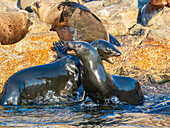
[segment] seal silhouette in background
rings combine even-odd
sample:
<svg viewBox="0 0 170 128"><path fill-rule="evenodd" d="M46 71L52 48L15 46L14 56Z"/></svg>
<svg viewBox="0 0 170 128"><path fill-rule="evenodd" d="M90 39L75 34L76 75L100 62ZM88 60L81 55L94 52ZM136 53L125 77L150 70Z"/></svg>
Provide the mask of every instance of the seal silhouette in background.
<svg viewBox="0 0 170 128"><path fill-rule="evenodd" d="M137 104L141 103L144 99L144 97L139 82L132 78L123 76L118 76L112 75L107 74L103 66L103 64L99 55L97 51L89 44L85 42L77 41L71 42L73 41L66 41L66 43L70 49L74 50L76 54L76 57L78 57L82 63L83 70L82 75L83 76L82 81L83 87L87 96L89 96L94 102L99 103L105 103L105 100L108 99L112 98L113 96L117 96L121 102L126 102L129 104Z"/></svg>
<svg viewBox="0 0 170 128"><path fill-rule="evenodd" d="M16 73L9 78L6 82L0 98L0 104L3 105L20 105L21 103L30 104L39 103L35 100L39 97L45 97L49 90L55 92L54 96L62 96L66 102L67 101L69 100L67 96L73 96L73 94L78 88L80 84L81 86L80 73L80 63L78 57L67 56L55 62L48 64L32 67L22 70ZM107 44L109 43L104 41L99 43L101 44L97 46L98 42L97 40L96 42L96 46L94 41L93 44L94 46L97 50L99 46L99 53L103 54L105 50L103 47L101 50L100 46L103 42L103 45L106 49L106 51L102 58L107 59L105 58L122 54L120 52L115 49L110 45ZM102 50L103 48L103 52L101 52ZM61 55L63 54L58 54Z"/></svg>
<svg viewBox="0 0 170 128"><path fill-rule="evenodd" d="M31 26L33 23L29 20L26 12L19 11L17 12L6 12L4 13L0 12L0 41L2 45L12 44L17 42L24 38L29 31L31 27Z"/></svg>

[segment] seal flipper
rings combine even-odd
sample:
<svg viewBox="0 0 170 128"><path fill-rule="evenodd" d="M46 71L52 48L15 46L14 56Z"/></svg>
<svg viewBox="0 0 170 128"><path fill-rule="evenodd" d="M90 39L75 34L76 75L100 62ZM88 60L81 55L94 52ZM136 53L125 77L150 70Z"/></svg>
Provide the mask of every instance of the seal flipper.
<svg viewBox="0 0 170 128"><path fill-rule="evenodd" d="M65 44L64 46L64 42L63 44L61 40L57 41L59 42L54 42L53 45L55 47L57 54L58 59L59 58L63 58L63 57L67 56L67 50L69 50L69 49Z"/></svg>
<svg viewBox="0 0 170 128"><path fill-rule="evenodd" d="M68 102L59 103L56 105L63 106L72 106L82 102L86 100L87 95L86 95L85 91L83 91L83 95L81 99L79 100L72 101Z"/></svg>
<svg viewBox="0 0 170 128"><path fill-rule="evenodd" d="M115 38L110 34L109 35L109 41L110 43L115 45L119 47L121 47L121 46L118 40Z"/></svg>

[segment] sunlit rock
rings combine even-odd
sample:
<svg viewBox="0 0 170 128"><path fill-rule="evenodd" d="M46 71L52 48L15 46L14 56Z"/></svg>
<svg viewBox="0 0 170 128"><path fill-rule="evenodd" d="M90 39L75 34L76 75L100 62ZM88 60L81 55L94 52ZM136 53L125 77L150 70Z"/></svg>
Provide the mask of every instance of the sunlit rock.
<svg viewBox="0 0 170 128"><path fill-rule="evenodd" d="M138 6L138 1L136 0L115 0L106 0L102 1L95 1L84 4L87 7L98 17L100 18L106 27L109 33L110 33L113 35L123 35L127 34L129 27L130 29L133 25L137 23L138 9L137 4Z"/></svg>

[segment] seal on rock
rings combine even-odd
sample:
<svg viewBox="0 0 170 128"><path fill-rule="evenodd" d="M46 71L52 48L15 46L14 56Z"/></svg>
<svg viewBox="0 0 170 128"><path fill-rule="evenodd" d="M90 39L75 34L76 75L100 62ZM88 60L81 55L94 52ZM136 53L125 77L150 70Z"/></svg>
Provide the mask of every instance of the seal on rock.
<svg viewBox="0 0 170 128"><path fill-rule="evenodd" d="M31 9L31 5L35 3L35 2L39 2L41 0L18 0L17 3L17 7L23 10L27 10L29 12L33 12L32 7ZM45 2L49 3L54 2L58 3L67 1L65 0L42 0ZM76 2L81 4L85 3L81 0L70 0L68 1Z"/></svg>
<svg viewBox="0 0 170 128"><path fill-rule="evenodd" d="M16 12L6 12L4 13L0 12L0 29L1 27L0 32L0 41L2 45L12 44L17 42L24 38L29 31L31 27L29 27L33 24L28 18L27 13L20 11Z"/></svg>
<svg viewBox="0 0 170 128"><path fill-rule="evenodd" d="M46 23L52 24L52 28L51 29L52 31L56 31L59 36L61 40L68 41L68 39L64 37L68 37L67 36L63 36L64 34L69 35L75 31L76 29L77 35L77 39L80 40L88 42L91 42L99 39L108 40L108 35L106 29L99 18L92 13L88 8L78 3L72 2L63 2L59 4L58 3L54 3L50 4L42 1L34 3L34 5L32 5L32 9L37 13L41 20L42 21ZM75 30L74 30L71 28L75 28Z"/></svg>
<svg viewBox="0 0 170 128"><path fill-rule="evenodd" d="M0 100L0 104L3 105L19 105L23 103L27 104L38 103L37 99L40 97L45 97L48 91L52 91L55 92L55 96L60 96L65 97L65 101L68 95L73 95L73 93L77 90L79 85L81 85L80 76L80 63L78 57L67 56L55 62L48 64L32 67L22 70L16 73L9 78L6 82L4 86L4 88L1 94ZM107 48L113 49L113 48L106 44ZM116 55L116 49L114 52L114 55ZM108 52L108 54L113 55ZM119 53L121 52L117 53L117 54L121 54ZM103 58L107 58L105 57L103 56ZM92 43L95 44L95 42ZM98 45L95 46L98 47ZM102 42L105 43L107 42Z"/></svg>
<svg viewBox="0 0 170 128"><path fill-rule="evenodd" d="M141 103L144 99L144 98L139 82L132 78L123 76L116 76L114 75L112 76L106 73L103 64L99 55L97 51L89 44L85 42L77 41L71 42L73 41L66 41L66 43L70 49L74 50L76 54L76 57L78 57L82 63L83 70L82 75L83 76L82 81L83 87L87 96L89 96L94 102L99 103L105 103L105 100L108 99L113 98L111 97L116 96L118 97L120 101L125 102L129 104L137 104Z"/></svg>

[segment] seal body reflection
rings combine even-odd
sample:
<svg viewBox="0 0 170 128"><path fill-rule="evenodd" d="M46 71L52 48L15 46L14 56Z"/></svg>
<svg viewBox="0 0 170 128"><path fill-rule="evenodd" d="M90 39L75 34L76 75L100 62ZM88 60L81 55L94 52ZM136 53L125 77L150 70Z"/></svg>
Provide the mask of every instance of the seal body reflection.
<svg viewBox="0 0 170 128"><path fill-rule="evenodd" d="M144 98L139 82L132 78L128 77L111 75L107 74L105 70L102 62L100 57L98 53L92 46L85 42L81 42L79 41L75 42L67 41L66 43L69 47L70 48L75 51L76 55L80 60L82 63L83 70L82 74L83 78L82 77L82 82L86 95L90 97L94 102L99 103L105 103L105 100L114 97L112 96L116 96L118 97L120 101L129 103L130 104L136 104L141 103L144 99Z"/></svg>

